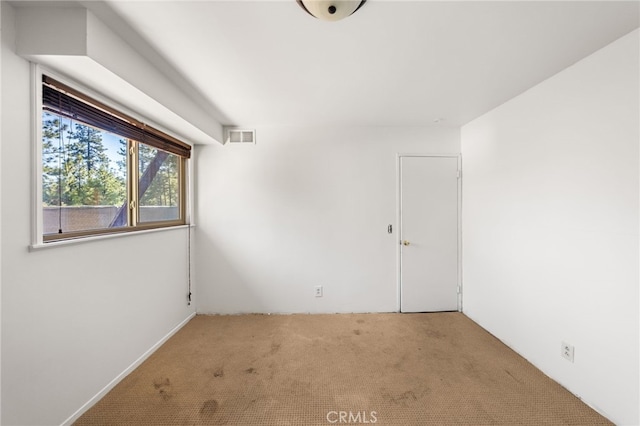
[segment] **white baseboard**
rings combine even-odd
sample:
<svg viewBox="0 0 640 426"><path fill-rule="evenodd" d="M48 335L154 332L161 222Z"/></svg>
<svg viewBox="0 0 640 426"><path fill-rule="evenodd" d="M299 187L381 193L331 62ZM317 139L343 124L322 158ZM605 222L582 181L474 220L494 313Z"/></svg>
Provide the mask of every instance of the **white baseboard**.
<svg viewBox="0 0 640 426"><path fill-rule="evenodd" d="M195 312L190 315L156 343L129 366L86 403L61 424L61 426L69 426L101 399L122 380L141 364L171 337L192 319L196 314Z"/></svg>

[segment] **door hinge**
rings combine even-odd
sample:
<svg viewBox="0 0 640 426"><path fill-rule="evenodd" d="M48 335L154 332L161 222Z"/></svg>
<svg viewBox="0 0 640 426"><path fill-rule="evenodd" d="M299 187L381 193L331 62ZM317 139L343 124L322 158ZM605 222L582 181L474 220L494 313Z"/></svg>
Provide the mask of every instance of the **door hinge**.
<svg viewBox="0 0 640 426"><path fill-rule="evenodd" d="M461 177L461 171L459 168L457 171L457 178L460 179Z"/></svg>
<svg viewBox="0 0 640 426"><path fill-rule="evenodd" d="M136 201L134 200L135 201L131 201L130 205L130 209L132 210L136 208Z"/></svg>

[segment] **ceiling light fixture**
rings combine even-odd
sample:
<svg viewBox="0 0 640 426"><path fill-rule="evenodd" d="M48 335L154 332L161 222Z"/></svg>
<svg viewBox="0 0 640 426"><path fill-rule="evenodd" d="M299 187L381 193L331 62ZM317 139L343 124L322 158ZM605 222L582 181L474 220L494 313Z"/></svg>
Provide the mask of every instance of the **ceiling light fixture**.
<svg viewBox="0 0 640 426"><path fill-rule="evenodd" d="M309 14L319 19L327 21L336 21L352 15L356 11L367 1L365 0L296 0L299 5Z"/></svg>

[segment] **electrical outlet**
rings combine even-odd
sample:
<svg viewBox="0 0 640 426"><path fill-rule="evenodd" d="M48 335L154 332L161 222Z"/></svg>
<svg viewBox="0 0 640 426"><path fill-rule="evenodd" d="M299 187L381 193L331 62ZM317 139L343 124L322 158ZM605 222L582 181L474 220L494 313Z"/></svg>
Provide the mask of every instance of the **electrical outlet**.
<svg viewBox="0 0 640 426"><path fill-rule="evenodd" d="M323 295L323 287L321 286L315 286L315 297L322 297Z"/></svg>
<svg viewBox="0 0 640 426"><path fill-rule="evenodd" d="M562 342L561 347L561 356L573 363L574 361L574 346L564 342Z"/></svg>

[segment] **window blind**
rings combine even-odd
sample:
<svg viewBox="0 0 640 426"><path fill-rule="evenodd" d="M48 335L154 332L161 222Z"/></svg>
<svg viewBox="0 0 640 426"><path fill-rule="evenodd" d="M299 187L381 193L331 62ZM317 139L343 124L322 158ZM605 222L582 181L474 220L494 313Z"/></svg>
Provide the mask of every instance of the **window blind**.
<svg viewBox="0 0 640 426"><path fill-rule="evenodd" d="M44 110L78 121L90 126L96 127L168 152L184 158L190 158L191 146L163 132L118 111L48 76L43 75L42 100Z"/></svg>

